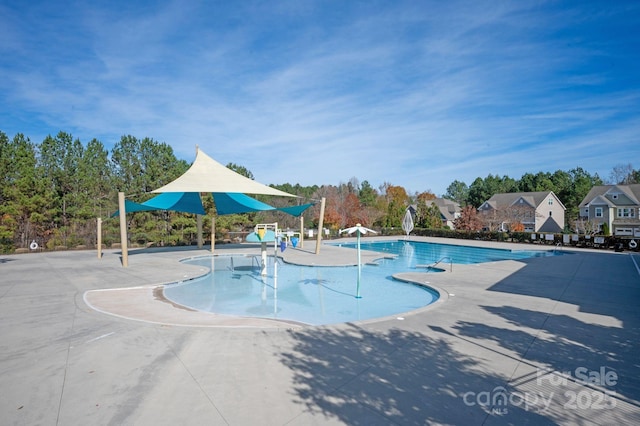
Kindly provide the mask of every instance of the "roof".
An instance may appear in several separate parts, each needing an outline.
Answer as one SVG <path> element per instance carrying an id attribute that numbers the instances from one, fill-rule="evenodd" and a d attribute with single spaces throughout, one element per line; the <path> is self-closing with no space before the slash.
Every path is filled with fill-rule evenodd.
<path id="1" fill-rule="evenodd" d="M 595 186 L 591 188 L 591 189 L 583 199 L 579 206 L 580 207 L 584 207 L 591 203 L 595 199 L 599 197 L 604 197 L 609 192 L 616 189 L 623 193 L 627 196 L 633 201 L 637 204 L 640 204 L 640 184 L 632 184 L 630 185 L 605 185 Z"/>
<path id="2" fill-rule="evenodd" d="M 190 168 L 182 175 L 173 181 L 153 191 L 155 193 L 177 192 L 216 193 L 231 193 L 260 194 L 293 197 L 297 197 L 296 196 L 262 184 L 239 174 L 216 161 L 197 148 L 196 158 Z"/>
<path id="3" fill-rule="evenodd" d="M 553 192 L 554 191 L 541 191 L 539 192 L 528 192 L 502 193 L 493 195 L 490 199 L 485 202 L 494 208 L 497 208 L 510 206 L 515 202 L 521 198 L 533 207 L 537 207 L 545 201 L 550 194 L 553 194 L 554 198 L 564 207 L 561 202 Z"/>
<path id="4" fill-rule="evenodd" d="M 439 209 L 441 213 L 445 220 L 452 220 L 456 219 L 455 214 L 461 212 L 460 205 L 456 202 L 448 199 L 442 198 L 435 198 L 437 199 L 430 200 L 431 204 L 436 205 Z"/>

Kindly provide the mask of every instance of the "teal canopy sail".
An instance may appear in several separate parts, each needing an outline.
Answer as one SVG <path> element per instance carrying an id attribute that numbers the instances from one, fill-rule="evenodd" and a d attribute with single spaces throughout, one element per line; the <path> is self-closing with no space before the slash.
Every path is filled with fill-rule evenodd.
<path id="1" fill-rule="evenodd" d="M 272 210 L 282 211 L 293 216 L 299 216 L 307 209 L 314 204 L 309 204 L 277 208 L 262 202 L 242 193 L 212 193 L 218 215 L 234 214 L 239 213 L 246 213 L 262 211 L 274 211 Z"/>
<path id="2" fill-rule="evenodd" d="M 159 210 L 169 210 L 187 213 L 200 214 L 202 215 L 206 214 L 201 201 L 199 193 L 163 193 L 143 203 L 136 203 L 125 199 L 125 208 L 126 212 L 152 211 Z M 112 217 L 119 216 L 119 210 L 112 215 Z"/>
<path id="3" fill-rule="evenodd" d="M 313 205 L 313 203 L 296 206 L 292 206 L 277 208 L 267 204 L 241 193 L 212 193 L 216 209 L 218 215 L 224 215 L 278 210 L 294 216 L 299 216 L 307 209 Z M 203 207 L 199 193 L 189 192 L 179 192 L 175 193 L 163 193 L 143 203 L 136 203 L 125 199 L 125 208 L 127 212 L 166 210 L 205 215 L 206 213 Z M 111 217 L 115 217 L 119 215 L 119 211 L 116 211 Z"/>

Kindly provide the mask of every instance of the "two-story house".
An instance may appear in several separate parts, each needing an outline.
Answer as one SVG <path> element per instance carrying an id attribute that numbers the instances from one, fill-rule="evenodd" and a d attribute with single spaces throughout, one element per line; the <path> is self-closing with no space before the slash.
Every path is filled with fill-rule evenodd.
<path id="1" fill-rule="evenodd" d="M 504 231 L 513 230 L 516 224 L 521 224 L 526 232 L 539 232 L 556 233 L 564 231 L 565 219 L 565 206 L 552 191 L 538 192 L 502 193 L 493 195 L 490 199 L 484 202 L 478 209 L 479 216 L 487 223 L 487 229 Z"/>
<path id="2" fill-rule="evenodd" d="M 611 234 L 617 236 L 626 236 L 640 238 L 640 184 L 632 184 L 630 185 L 606 185 L 593 187 L 585 197 L 579 206 L 581 218 L 596 225 L 601 232 L 605 222 Z"/>

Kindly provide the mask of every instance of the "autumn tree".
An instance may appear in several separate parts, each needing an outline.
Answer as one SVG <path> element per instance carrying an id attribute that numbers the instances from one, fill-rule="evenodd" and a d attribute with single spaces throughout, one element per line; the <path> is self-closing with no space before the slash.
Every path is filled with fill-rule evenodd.
<path id="1" fill-rule="evenodd" d="M 470 205 L 468 205 L 462 208 L 460 216 L 454 220 L 454 226 L 456 230 L 469 231 L 478 231 L 482 229 L 483 223 L 481 219 L 478 215 L 476 208 Z"/>
<path id="2" fill-rule="evenodd" d="M 432 192 L 426 191 L 416 195 L 416 213 L 415 218 L 416 226 L 422 228 L 433 229 L 442 228 L 443 224 L 442 219 L 442 215 L 438 206 L 432 201 L 437 197 Z"/>
<path id="3" fill-rule="evenodd" d="M 400 186 L 396 186 L 386 183 L 381 187 L 386 205 L 386 214 L 380 219 L 380 225 L 384 227 L 400 227 L 407 207 L 409 203 L 409 198 L 405 189 Z"/>

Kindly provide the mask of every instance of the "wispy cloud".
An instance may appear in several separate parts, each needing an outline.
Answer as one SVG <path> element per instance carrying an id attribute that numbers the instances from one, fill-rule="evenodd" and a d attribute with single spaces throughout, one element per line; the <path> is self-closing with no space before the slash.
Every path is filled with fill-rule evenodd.
<path id="1" fill-rule="evenodd" d="M 113 2 L 64 8 L 52 1 L 0 6 L 0 45 L 2 80 L 0 84 L 0 129 L 10 135 L 20 131 L 37 140 L 63 129 L 86 142 L 95 136 L 111 147 L 124 133 L 168 142 L 182 159 L 192 160 L 196 143 L 220 162 L 243 164 L 263 183 L 337 184 L 355 177 L 376 186 L 386 181 L 413 191 L 433 190 L 440 195 L 455 178 L 469 183 L 490 173 L 517 177 L 526 172 L 566 170 L 579 166 L 603 176 L 617 163 L 638 157 L 640 90 L 639 36 L 634 31 L 622 32 L 638 23 L 639 6 L 596 2 L 568 5 L 561 2 L 519 2 L 430 1 L 375 4 L 352 2 L 186 2 Z"/>

